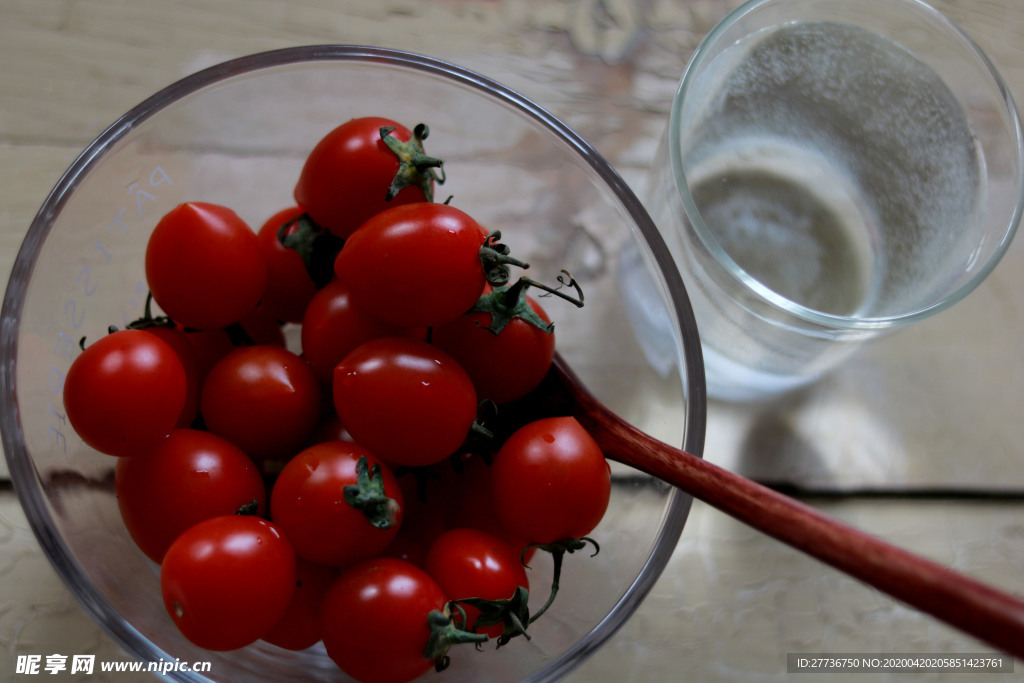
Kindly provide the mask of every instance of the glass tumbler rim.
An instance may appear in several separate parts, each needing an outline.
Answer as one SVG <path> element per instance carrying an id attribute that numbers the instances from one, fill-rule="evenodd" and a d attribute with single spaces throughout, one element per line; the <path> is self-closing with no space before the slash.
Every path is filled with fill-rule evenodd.
<path id="1" fill-rule="evenodd" d="M 20 320 L 35 262 L 56 220 L 71 195 L 99 161 L 131 131 L 169 105 L 223 81 L 273 68 L 296 64 L 356 62 L 387 65 L 419 71 L 460 84 L 518 111 L 558 137 L 586 162 L 630 215 L 663 275 L 674 312 L 679 319 L 685 366 L 683 370 L 686 416 L 684 450 L 699 456 L 703 453 L 706 413 L 706 397 L 702 356 L 694 318 L 684 286 L 661 237 L 643 205 L 613 167 L 586 140 L 551 113 L 518 92 L 476 72 L 436 58 L 396 49 L 358 45 L 326 44 L 275 49 L 231 59 L 190 74 L 150 95 L 101 132 L 62 174 L 31 223 L 13 265 L 0 314 L 0 392 L 9 397 L 0 410 L 0 433 L 14 488 L 43 550 L 85 610 L 123 647 L 141 657 L 157 660 L 161 657 L 160 649 L 118 615 L 91 581 L 54 528 L 32 459 L 25 442 L 17 400 L 17 367 Z M 596 650 L 630 617 L 656 582 L 673 551 L 684 526 L 691 499 L 680 491 L 672 491 L 659 535 L 648 559 L 610 612 L 567 651 L 532 676 L 531 680 L 552 680 L 563 676 Z M 169 676 L 183 680 L 207 680 L 195 674 L 174 671 Z"/>
<path id="2" fill-rule="evenodd" d="M 784 312 L 805 323 L 825 331 L 849 332 L 896 329 L 946 310 L 974 291 L 994 270 L 1008 249 L 1024 216 L 1024 131 L 1016 104 L 1004 79 L 991 59 L 969 35 L 946 15 L 922 0 L 894 0 L 894 4 L 916 7 L 958 41 L 988 76 L 1003 105 L 1009 134 L 1013 142 L 1013 162 L 1016 173 L 1015 194 L 1016 200 L 1001 235 L 991 250 L 987 261 L 954 290 L 939 300 L 902 313 L 882 316 L 852 316 L 823 312 L 800 304 L 774 291 L 746 272 L 721 246 L 704 220 L 687 185 L 682 156 L 680 135 L 685 99 L 700 67 L 714 55 L 710 52 L 722 35 L 746 17 L 766 5 L 775 4 L 786 0 L 749 0 L 731 11 L 706 34 L 689 58 L 671 104 L 668 129 L 669 160 L 676 188 L 688 221 L 692 224 L 702 243 L 722 266 L 727 277 L 739 282 L 746 289 L 773 308 Z M 820 4 L 846 4 L 841 0 L 820 0 Z"/>

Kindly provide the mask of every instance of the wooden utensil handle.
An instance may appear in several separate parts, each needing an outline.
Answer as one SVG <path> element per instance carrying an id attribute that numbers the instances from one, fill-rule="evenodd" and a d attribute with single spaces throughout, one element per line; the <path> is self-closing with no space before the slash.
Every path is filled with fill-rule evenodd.
<path id="1" fill-rule="evenodd" d="M 811 507 L 651 437 L 630 426 L 596 402 L 577 413 L 577 418 L 590 430 L 609 458 L 636 468 L 669 483 L 754 528 L 876 588 L 893 597 L 1015 657 L 1024 658 L 1024 600 L 1004 592 L 830 518 Z"/>

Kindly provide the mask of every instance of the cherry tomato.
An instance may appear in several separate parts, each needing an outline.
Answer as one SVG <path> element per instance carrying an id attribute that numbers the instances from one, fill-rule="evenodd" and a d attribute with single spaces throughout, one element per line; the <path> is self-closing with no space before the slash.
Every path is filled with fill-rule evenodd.
<path id="1" fill-rule="evenodd" d="M 267 281 L 267 264 L 256 235 L 233 210 L 219 205 L 200 202 L 183 203 L 169 212 L 158 223 L 149 239 L 145 256 L 146 278 L 154 299 L 169 317 L 188 328 L 207 329 L 224 327 L 236 322 L 256 307 L 264 293 Z"/>
<path id="2" fill-rule="evenodd" d="M 298 555 L 312 562 L 337 567 L 347 566 L 380 553 L 395 537 L 403 520 L 403 496 L 391 471 L 364 448 L 354 443 L 337 441 L 323 443 L 305 449 L 290 460 L 279 473 L 271 492 L 271 517 L 289 539 Z M 352 500 L 354 489 L 358 489 L 360 497 Z"/>
<path id="3" fill-rule="evenodd" d="M 440 164 L 422 153 L 422 138 L 426 136 L 426 129 L 422 127 L 420 138 L 415 138 L 413 131 L 389 119 L 378 117 L 364 117 L 351 120 L 335 128 L 317 143 L 307 158 L 294 191 L 296 202 L 306 209 L 315 222 L 340 237 L 345 238 L 373 215 L 391 206 L 431 201 L 435 175 L 430 169 Z M 399 151 L 394 151 L 382 136 L 381 128 L 393 128 L 388 135 L 392 144 L 398 142 Z M 391 198 L 391 190 L 397 177 L 405 185 Z"/>
<path id="4" fill-rule="evenodd" d="M 150 333 L 155 335 L 170 346 L 175 352 L 182 364 L 186 377 L 186 395 L 185 404 L 176 426 L 180 428 L 188 427 L 192 425 L 198 413 L 199 393 L 200 383 L 198 361 L 195 351 L 186 333 L 180 328 L 170 325 L 153 325 L 153 326 L 141 328 Z"/>
<path id="5" fill-rule="evenodd" d="M 189 429 L 177 429 L 161 441 L 152 452 L 143 457 L 120 459 L 115 471 L 115 489 L 120 512 L 131 537 L 147 556 L 159 563 L 170 545 L 180 534 L 195 524 L 208 518 L 236 513 L 245 505 L 256 503 L 254 514 L 262 513 L 265 506 L 265 487 L 259 472 L 246 454 L 225 439 L 206 432 Z"/>
<path id="6" fill-rule="evenodd" d="M 372 217 L 351 235 L 337 257 L 335 271 L 337 277 L 349 287 L 354 304 L 377 317 L 398 325 L 430 327 L 453 320 L 469 310 L 480 296 L 486 282 L 484 269 L 480 259 L 480 249 L 484 242 L 483 229 L 473 218 L 458 208 L 438 203 L 420 203 L 391 208 Z"/>
<path id="7" fill-rule="evenodd" d="M 207 330 L 184 330 L 194 352 L 200 388 L 213 366 L 227 354 L 241 346 L 254 345 L 271 345 L 286 347 L 286 340 L 280 324 L 261 305 L 240 320 L 237 327 L 227 330 L 222 328 Z"/>
<path id="8" fill-rule="evenodd" d="M 247 515 L 229 515 L 208 519 L 186 530 L 168 549 L 161 568 L 161 589 L 165 607 L 182 634 L 196 645 L 211 650 L 230 650 L 246 646 L 262 637 L 284 616 L 291 602 L 296 580 L 296 559 L 289 542 L 270 521 Z"/>
<path id="9" fill-rule="evenodd" d="M 434 666 L 434 661 L 426 652 L 432 633 L 431 620 L 443 618 L 446 597 L 442 589 L 425 571 L 401 560 L 390 558 L 376 558 L 357 565 L 343 572 L 327 592 L 322 609 L 324 623 L 323 642 L 329 656 L 345 673 L 364 683 L 402 683 L 416 678 Z"/>
<path id="10" fill-rule="evenodd" d="M 367 342 L 352 351 L 335 369 L 332 391 L 336 410 L 354 440 L 390 464 L 415 466 L 433 464 L 455 453 L 464 442 L 475 420 L 477 404 L 475 391 L 468 375 L 448 354 L 425 342 L 407 338 L 382 338 Z"/>
<path id="11" fill-rule="evenodd" d="M 446 529 L 447 510 L 451 501 L 455 483 L 455 473 L 447 461 L 432 466 L 407 470 L 396 478 L 403 493 L 404 513 L 402 525 L 394 540 L 383 552 L 383 556 L 402 559 L 422 568 L 425 564 L 427 554 L 432 544 Z"/>
<path id="12" fill-rule="evenodd" d="M 552 417 L 533 421 L 515 431 L 502 446 L 491 465 L 492 482 L 495 507 L 499 519 L 513 533 L 534 543 L 549 543 L 572 538 L 582 538 L 594 529 L 605 513 L 610 497 L 610 468 L 597 444 L 573 417 Z"/>
<path id="13" fill-rule="evenodd" d="M 507 600 L 512 598 L 518 587 L 529 589 L 528 578 L 518 552 L 497 537 L 477 529 L 461 528 L 447 531 L 435 540 L 428 553 L 425 566 L 427 572 L 441 587 L 450 600 L 458 600 L 468 598 L 482 598 L 488 600 Z M 465 605 L 466 625 L 469 629 L 483 633 L 493 638 L 499 638 L 505 629 L 502 623 L 476 628 L 476 621 L 480 613 L 479 609 L 470 605 Z"/>
<path id="14" fill-rule="evenodd" d="M 348 286 L 335 279 L 318 292 L 309 303 L 302 320 L 301 343 L 304 357 L 322 382 L 328 383 L 332 380 L 334 368 L 349 353 L 363 343 L 375 338 L 413 334 L 408 328 L 388 323 L 366 313 L 352 304 Z"/>
<path id="15" fill-rule="evenodd" d="M 322 636 L 321 604 L 327 591 L 339 574 L 337 568 L 314 564 L 298 556 L 296 566 L 296 579 L 295 588 L 290 605 L 282 618 L 268 631 L 262 636 L 262 640 L 282 648 L 295 651 L 309 648 L 321 640 Z"/>
<path id="16" fill-rule="evenodd" d="M 499 404 L 521 398 L 538 386 L 548 372 L 554 356 L 555 344 L 554 332 L 516 314 L 515 307 L 518 302 L 512 302 L 507 311 L 509 318 L 498 332 L 492 330 L 496 315 L 489 312 L 469 312 L 451 322 L 434 328 L 432 334 L 432 342 L 453 356 L 466 370 L 472 379 L 479 397 L 489 399 Z M 541 306 L 531 297 L 525 297 L 525 301 L 540 324 L 550 325 L 551 320 Z"/>
<path id="17" fill-rule="evenodd" d="M 173 349 L 157 336 L 143 330 L 124 329 L 107 335 L 91 343 L 73 361 L 64 380 L 63 399 L 67 418 L 78 435 L 90 446 L 103 453 L 119 456 L 143 454 L 175 427 L 183 413 L 187 395 L 187 377 L 181 361 Z"/>
<path id="18" fill-rule="evenodd" d="M 454 486 L 445 513 L 445 526 L 449 529 L 464 527 L 470 527 L 481 530 L 502 540 L 518 553 L 522 554 L 522 560 L 528 563 L 534 552 L 533 548 L 526 549 L 530 542 L 527 538 L 515 535 L 508 528 L 498 517 L 495 506 L 491 471 L 491 467 L 484 458 L 477 455 L 470 455 L 460 459 L 460 471 L 455 479 Z"/>
<path id="19" fill-rule="evenodd" d="M 302 358 L 284 348 L 272 345 L 257 345 L 234 350 L 218 362 L 210 371 L 203 386 L 201 396 L 201 412 L 209 431 L 222 436 L 238 446 L 251 457 L 261 459 L 293 454 L 303 447 L 319 421 L 322 402 L 321 388 L 312 371 Z"/>
<path id="20" fill-rule="evenodd" d="M 295 220 L 304 213 L 301 207 L 291 207 L 282 210 L 270 217 L 258 231 L 259 244 L 266 260 L 268 269 L 268 283 L 260 305 L 272 315 L 283 322 L 300 323 L 307 305 L 317 291 L 316 285 L 310 276 L 302 258 L 296 250 L 284 246 L 279 237 L 279 230 L 291 221 L 291 224 L 284 234 L 293 234 L 298 226 Z"/>

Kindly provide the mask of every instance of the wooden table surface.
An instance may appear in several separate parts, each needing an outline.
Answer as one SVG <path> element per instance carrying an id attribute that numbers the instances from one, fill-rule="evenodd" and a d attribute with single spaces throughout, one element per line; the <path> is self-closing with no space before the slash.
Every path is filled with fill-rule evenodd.
<path id="1" fill-rule="evenodd" d="M 227 58 L 280 47 L 319 43 L 358 43 L 406 49 L 453 61 L 504 82 L 548 108 L 586 136 L 639 191 L 666 119 L 669 103 L 687 57 L 709 28 L 739 2 L 719 0 L 326 0 L 0 0 L 0 274 L 5 280 L 31 218 L 63 171 L 103 128 L 144 98 L 181 77 Z M 785 400 L 755 406 L 710 404 L 706 458 L 756 478 L 794 487 L 806 500 L 859 527 L 1019 594 L 1024 591 L 1024 454 L 1018 428 L 1024 400 L 1024 358 L 1018 342 L 1024 331 L 1024 245 L 1019 240 L 981 289 L 947 312 L 873 348 L 828 380 Z M 628 624 L 570 680 L 786 681 L 787 652 L 921 653 L 986 652 L 986 647 L 696 503 L 675 555 L 652 595 Z M 46 561 L 9 486 L 0 492 L 0 680 L 13 679 L 17 654 L 92 653 L 108 661 L 126 657 L 81 610 Z M 1024 4 L 1019 0 L 943 0 L 935 5 L 959 23 L 993 59 L 1018 101 L 1024 101 Z M 850 680 L 1013 680 L 1018 674 L 899 676 L 849 675 Z M 98 673 L 81 680 L 105 680 Z"/>

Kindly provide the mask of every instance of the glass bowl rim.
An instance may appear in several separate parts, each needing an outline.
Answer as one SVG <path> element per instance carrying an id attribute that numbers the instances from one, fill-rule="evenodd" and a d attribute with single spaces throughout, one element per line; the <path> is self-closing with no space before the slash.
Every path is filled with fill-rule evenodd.
<path id="1" fill-rule="evenodd" d="M 706 423 L 706 394 L 703 362 L 693 313 L 682 281 L 660 235 L 640 201 L 611 165 L 581 136 L 532 100 L 488 77 L 440 59 L 396 49 L 357 45 L 323 44 L 269 50 L 231 59 L 192 73 L 164 87 L 122 115 L 91 142 L 61 176 L 32 221 L 15 259 L 0 313 L 0 392 L 13 398 L 0 408 L 0 434 L 14 489 L 45 554 L 87 613 L 126 651 L 155 662 L 167 654 L 119 616 L 82 569 L 53 527 L 34 466 L 25 446 L 16 396 L 19 320 L 38 253 L 67 200 L 102 157 L 137 126 L 177 100 L 229 79 L 291 64 L 319 62 L 373 62 L 417 70 L 459 83 L 514 108 L 558 136 L 594 170 L 632 217 L 666 281 L 672 305 L 681 325 L 684 367 L 685 431 L 683 449 L 702 458 Z M 564 653 L 531 676 L 530 680 L 553 680 L 563 676 L 596 651 L 635 612 L 663 571 L 680 537 L 693 499 L 676 488 L 671 494 L 662 527 L 650 556 L 622 597 L 600 622 Z M 191 673 L 171 672 L 172 679 L 207 681 Z"/>

